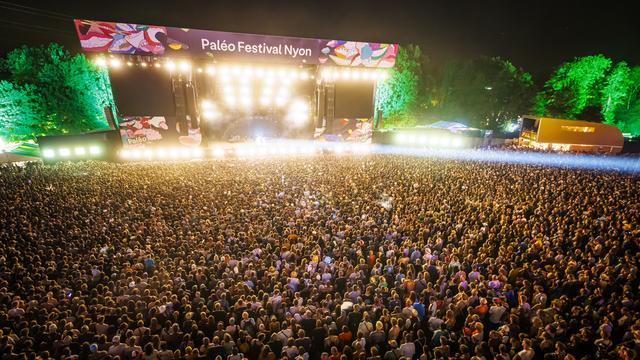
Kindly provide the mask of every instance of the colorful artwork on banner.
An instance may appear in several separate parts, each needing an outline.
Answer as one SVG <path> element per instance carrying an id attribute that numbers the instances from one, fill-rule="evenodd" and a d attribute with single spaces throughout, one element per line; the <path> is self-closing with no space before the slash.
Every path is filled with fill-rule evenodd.
<path id="1" fill-rule="evenodd" d="M 160 55 L 164 54 L 167 31 L 166 27 L 133 24 L 92 21 L 82 20 L 74 20 L 83 51 L 107 51 L 111 53 L 122 54 L 147 54 Z"/>
<path id="2" fill-rule="evenodd" d="M 169 130 L 166 118 L 158 116 L 154 117 L 146 116 L 124 118 L 119 124 L 122 141 L 126 147 L 142 147 L 148 143 L 163 140 L 164 136 L 162 135 Z"/>
<path id="3" fill-rule="evenodd" d="M 362 66 L 366 67 L 387 68 L 393 67 L 397 54 L 398 46 L 394 44 L 387 44 L 347 41 L 330 40 L 321 50 L 321 54 L 319 58 L 319 62 L 324 65 L 329 59 L 335 64 L 342 66 L 350 66 L 355 67 Z"/>
<path id="4" fill-rule="evenodd" d="M 286 37 L 212 31 L 193 29 L 106 22 L 87 20 L 75 20 L 77 32 L 84 50 L 94 52 L 106 52 L 122 54 L 167 55 L 182 53 L 193 56 L 207 55 L 222 59 L 236 58 L 264 60 L 271 59 L 282 62 L 313 64 L 329 64 L 341 66 L 383 68 L 390 68 L 394 66 L 398 48 L 398 44 L 391 44 L 333 40 Z"/>

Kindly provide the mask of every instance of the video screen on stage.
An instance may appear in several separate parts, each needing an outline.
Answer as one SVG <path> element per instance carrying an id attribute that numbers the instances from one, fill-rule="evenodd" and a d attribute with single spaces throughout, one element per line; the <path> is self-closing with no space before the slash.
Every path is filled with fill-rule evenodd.
<path id="1" fill-rule="evenodd" d="M 360 83 L 356 82 L 338 81 L 335 84 L 335 118 L 369 118 L 373 117 L 374 109 L 374 99 L 373 86 L 364 86 Z"/>

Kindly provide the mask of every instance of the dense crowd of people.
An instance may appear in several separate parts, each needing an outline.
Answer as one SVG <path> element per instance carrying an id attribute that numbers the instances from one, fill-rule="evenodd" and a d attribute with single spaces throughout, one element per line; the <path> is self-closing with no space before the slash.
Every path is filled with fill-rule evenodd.
<path id="1" fill-rule="evenodd" d="M 325 156 L 309 158 L 113 164 L 92 162 L 1 167 L 0 180 L 0 359 L 246 359 L 371 359 L 375 360 L 424 359 L 635 359 L 640 352 L 640 303 L 638 274 L 640 231 L 640 175 L 524 165 L 442 160 L 389 155 Z"/>

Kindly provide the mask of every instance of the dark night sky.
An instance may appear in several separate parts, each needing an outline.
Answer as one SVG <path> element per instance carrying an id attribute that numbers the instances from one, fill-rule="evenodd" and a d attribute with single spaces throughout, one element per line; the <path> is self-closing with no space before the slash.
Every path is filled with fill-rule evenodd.
<path id="1" fill-rule="evenodd" d="M 531 0 L 493 1 L 486 0 L 466 1 L 451 0 L 438 2 L 393 0 L 293 1 L 264 0 L 251 2 L 243 0 L 209 1 L 69 1 L 42 1 L 0 0 L 0 28 L 5 34 L 0 41 L 0 54 L 22 44 L 37 45 L 54 41 L 62 43 L 75 51 L 79 48 L 71 18 L 80 18 L 208 29 L 214 30 L 318 38 L 329 38 L 418 44 L 433 61 L 438 62 L 478 55 L 500 56 L 533 73 L 539 79 L 552 71 L 559 63 L 577 56 L 602 53 L 616 60 L 626 60 L 633 64 L 640 64 L 640 47 L 637 42 L 640 35 L 640 22 L 632 18 L 635 14 L 627 4 L 613 0 L 592 5 L 585 1 L 571 0 L 539 1 Z M 47 16 L 36 15 L 35 8 L 57 13 Z M 24 6 L 18 12 L 12 3 Z"/>

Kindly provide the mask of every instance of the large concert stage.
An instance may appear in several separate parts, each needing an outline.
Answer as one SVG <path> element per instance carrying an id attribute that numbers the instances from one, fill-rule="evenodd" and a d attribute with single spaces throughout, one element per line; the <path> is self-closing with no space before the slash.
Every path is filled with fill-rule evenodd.
<path id="1" fill-rule="evenodd" d="M 364 141 L 370 139 L 374 127 L 376 83 L 389 75 L 386 70 L 394 66 L 398 48 L 397 44 L 271 36 L 87 20 L 74 20 L 83 50 L 95 54 L 90 58 L 99 65 L 107 68 L 115 103 L 113 126 L 119 129 L 124 148 L 141 148 L 166 146 L 208 147 L 209 143 L 244 141 L 262 137 L 305 139 L 328 137 L 341 140 Z"/>

